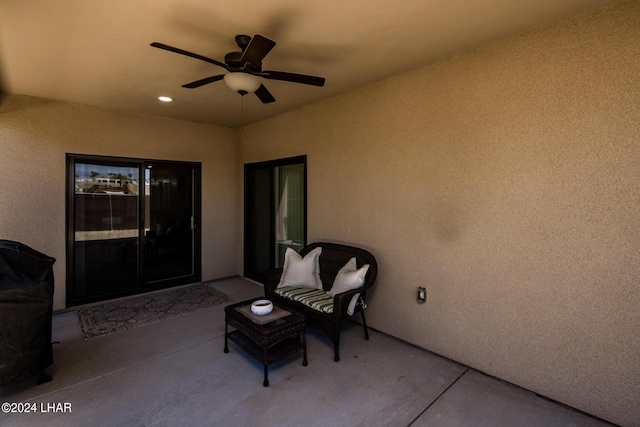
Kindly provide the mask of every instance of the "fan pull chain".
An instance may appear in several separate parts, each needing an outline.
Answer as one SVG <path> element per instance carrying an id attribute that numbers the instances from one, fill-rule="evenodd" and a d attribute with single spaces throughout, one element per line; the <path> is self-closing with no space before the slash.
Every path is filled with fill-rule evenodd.
<path id="1" fill-rule="evenodd" d="M 242 135 L 243 133 L 245 137 L 248 137 L 248 135 L 245 131 L 245 126 L 247 119 L 247 106 L 245 100 L 245 95 L 241 93 L 242 103 L 242 124 L 241 129 Z"/>

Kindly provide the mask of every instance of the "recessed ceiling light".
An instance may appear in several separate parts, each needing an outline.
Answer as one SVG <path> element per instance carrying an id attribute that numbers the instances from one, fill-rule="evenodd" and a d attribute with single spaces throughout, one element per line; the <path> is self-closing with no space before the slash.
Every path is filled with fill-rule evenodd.
<path id="1" fill-rule="evenodd" d="M 161 96 L 157 98 L 160 99 L 158 100 L 165 102 L 169 102 L 173 101 L 173 99 L 169 97 L 165 96 Z"/>

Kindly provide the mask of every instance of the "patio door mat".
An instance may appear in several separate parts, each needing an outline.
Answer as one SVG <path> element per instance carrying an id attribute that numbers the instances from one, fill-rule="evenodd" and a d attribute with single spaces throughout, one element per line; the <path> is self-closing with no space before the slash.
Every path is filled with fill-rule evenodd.
<path id="1" fill-rule="evenodd" d="M 179 316 L 201 309 L 233 301 L 228 296 L 216 289 L 210 284 L 205 282 L 164 291 L 111 301 L 76 310 L 82 335 L 84 340 L 150 324 L 161 320 Z"/>

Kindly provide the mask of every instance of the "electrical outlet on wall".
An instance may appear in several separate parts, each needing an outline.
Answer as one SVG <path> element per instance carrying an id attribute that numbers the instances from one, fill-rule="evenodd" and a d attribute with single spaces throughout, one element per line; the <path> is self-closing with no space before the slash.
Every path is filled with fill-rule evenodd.
<path id="1" fill-rule="evenodd" d="M 425 303 L 426 301 L 426 288 L 424 287 L 418 287 L 417 296 L 417 301 L 420 303 Z"/>

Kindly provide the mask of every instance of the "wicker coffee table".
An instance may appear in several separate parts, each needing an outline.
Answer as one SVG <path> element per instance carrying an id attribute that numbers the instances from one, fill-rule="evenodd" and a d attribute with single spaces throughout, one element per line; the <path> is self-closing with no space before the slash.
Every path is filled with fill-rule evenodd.
<path id="1" fill-rule="evenodd" d="M 225 307 L 225 337 L 224 352 L 229 353 L 228 340 L 232 341 L 257 360 L 264 366 L 264 379 L 263 384 L 266 388 L 269 384 L 268 377 L 268 365 L 303 350 L 303 366 L 308 366 L 307 358 L 305 328 L 305 317 L 301 314 L 274 305 L 272 313 L 262 316 L 255 315 L 250 311 L 251 303 L 260 298 L 250 299 Z M 229 327 L 234 328 L 230 332 Z"/>

